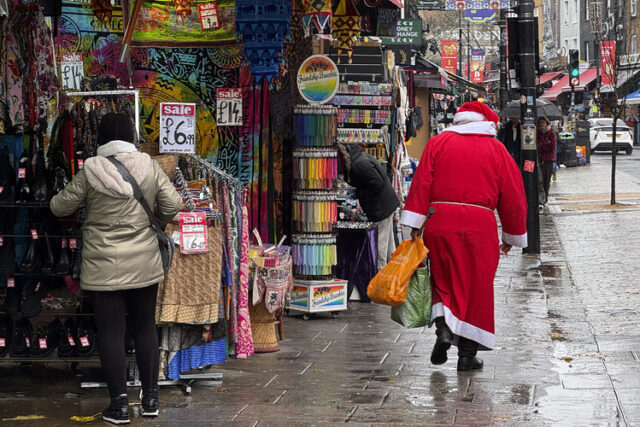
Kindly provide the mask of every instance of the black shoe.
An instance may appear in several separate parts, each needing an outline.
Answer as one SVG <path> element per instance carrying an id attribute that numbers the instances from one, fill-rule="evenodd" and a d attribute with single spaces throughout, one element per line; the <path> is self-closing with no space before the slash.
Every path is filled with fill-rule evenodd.
<path id="1" fill-rule="evenodd" d="M 78 340 L 76 344 L 76 352 L 77 356 L 84 357 L 92 356 L 95 348 L 95 335 L 94 330 L 89 319 L 85 317 L 78 322 L 77 330 L 77 334 Z"/>
<path id="2" fill-rule="evenodd" d="M 10 348 L 10 355 L 13 357 L 27 357 L 31 346 L 32 328 L 30 321 L 26 318 L 22 318 L 18 323 L 14 331 Z"/>
<path id="3" fill-rule="evenodd" d="M 0 190 L 0 202 L 13 202 L 13 188 L 16 183 L 16 175 L 10 157 L 9 152 L 7 147 L 3 147 L 2 151 L 0 154 L 0 186 L 3 190 Z"/>
<path id="4" fill-rule="evenodd" d="M 80 281 L 81 276 L 82 256 L 82 239 L 77 239 L 77 243 L 78 247 L 75 250 L 75 258 L 72 265 L 71 269 L 71 273 L 72 279 L 76 281 Z"/>
<path id="5" fill-rule="evenodd" d="M 55 266 L 55 274 L 59 276 L 65 276 L 70 274 L 70 261 L 68 245 L 66 238 L 63 243 L 61 240 L 61 248 L 59 254 L 59 258 Z"/>
<path id="6" fill-rule="evenodd" d="M 452 342 L 452 333 L 444 321 L 443 317 L 436 318 L 436 333 L 437 337 L 431 356 L 431 363 L 435 365 L 444 364 L 447 360 L 447 352 L 451 346 Z"/>
<path id="7" fill-rule="evenodd" d="M 103 416 L 103 420 L 115 424 L 126 424 L 130 423 L 129 413 L 128 406 L 128 398 L 126 394 L 113 398 L 111 398 L 109 406 L 102 412 Z"/>
<path id="8" fill-rule="evenodd" d="M 457 370 L 462 371 L 479 370 L 483 368 L 483 362 L 481 358 L 475 357 L 459 357 L 457 365 Z"/>
<path id="9" fill-rule="evenodd" d="M 15 314 L 19 312 L 22 299 L 23 281 L 24 277 L 17 278 L 9 277 L 7 280 L 7 286 L 5 304 L 5 311 L 9 314 Z M 9 286 L 9 280 L 13 283 L 12 287 Z"/>
<path id="10" fill-rule="evenodd" d="M 69 316 L 60 329 L 58 348 L 58 353 L 59 357 L 72 357 L 76 355 L 76 349 L 78 345 L 77 328 L 75 320 Z"/>
<path id="11" fill-rule="evenodd" d="M 24 299 L 20 307 L 20 311 L 24 317 L 34 317 L 40 314 L 42 307 L 41 300 L 46 297 L 48 290 L 48 285 L 46 281 L 32 280 L 29 285 L 23 289 Z"/>
<path id="12" fill-rule="evenodd" d="M 38 202 L 46 202 L 48 199 L 47 172 L 44 159 L 44 153 L 41 151 L 37 153 L 35 170 L 36 172 L 33 188 L 33 199 Z"/>
<path id="13" fill-rule="evenodd" d="M 18 266 L 18 271 L 21 273 L 31 274 L 35 274 L 39 273 L 41 268 L 42 260 L 39 242 L 39 239 L 35 239 L 31 238 L 29 242 L 29 246 L 27 251 L 23 258 Z M 37 226 L 32 227 L 37 229 Z"/>
<path id="14" fill-rule="evenodd" d="M 47 275 L 51 275 L 55 273 L 55 262 L 51 246 L 50 240 L 46 232 L 43 241 L 41 249 L 42 253 L 41 259 L 43 259 L 42 266 L 40 270 L 41 274 Z"/>
<path id="15" fill-rule="evenodd" d="M 27 152 L 23 152 L 19 160 L 18 165 L 18 169 L 24 169 L 24 178 L 19 178 L 17 183 L 16 192 L 16 203 L 25 203 L 30 201 L 31 197 L 31 192 L 29 187 L 31 180 L 31 175 L 30 171 L 31 167 L 28 156 Z"/>
<path id="16" fill-rule="evenodd" d="M 140 395 L 141 401 L 142 411 L 141 415 L 147 417 L 154 417 L 158 416 L 159 412 L 159 405 L 158 390 L 157 388 L 151 391 L 143 392 L 141 389 Z"/>
<path id="17" fill-rule="evenodd" d="M 29 352 L 31 357 L 47 357 L 53 352 L 58 344 L 61 324 L 58 318 L 56 318 L 46 326 L 41 327 L 36 331 L 33 344 Z"/>
<path id="18" fill-rule="evenodd" d="M 10 346 L 12 338 L 13 324 L 10 316 L 6 315 L 0 315 L 0 358 L 4 357 L 9 351 Z"/>

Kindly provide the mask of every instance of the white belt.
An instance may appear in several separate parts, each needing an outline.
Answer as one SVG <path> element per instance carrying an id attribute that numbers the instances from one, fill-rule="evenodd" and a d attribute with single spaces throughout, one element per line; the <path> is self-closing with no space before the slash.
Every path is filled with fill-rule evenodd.
<path id="1" fill-rule="evenodd" d="M 479 205 L 466 203 L 457 202 L 441 201 L 434 201 L 436 202 L 431 202 L 432 206 L 434 204 L 445 204 L 454 205 L 467 206 L 479 208 L 487 210 L 491 212 L 493 212 L 493 210 L 487 207 Z"/>

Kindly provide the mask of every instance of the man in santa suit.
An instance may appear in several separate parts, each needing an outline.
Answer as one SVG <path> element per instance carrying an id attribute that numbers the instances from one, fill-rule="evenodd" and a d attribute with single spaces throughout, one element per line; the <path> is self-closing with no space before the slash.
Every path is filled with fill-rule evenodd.
<path id="1" fill-rule="evenodd" d="M 476 101 L 466 103 L 458 109 L 452 126 L 428 141 L 413 179 L 400 223 L 413 228 L 412 237 L 416 237 L 425 222 L 429 209 L 433 207 L 435 212 L 426 224 L 424 232 L 425 242 L 430 251 L 433 301 L 431 324 L 435 323 L 437 339 L 431 356 L 432 364 L 444 364 L 447 359 L 447 351 L 452 344 L 458 346 L 458 371 L 482 369 L 483 361 L 475 356 L 478 350 L 491 350 L 494 345 L 494 306 L 493 283 L 499 260 L 500 250 L 506 255 L 512 246 L 527 247 L 526 223 L 527 205 L 522 178 L 517 166 L 503 144 L 495 139 L 498 116 L 485 104 Z M 502 225 L 502 244 L 499 240 L 495 213 L 496 208 Z"/>

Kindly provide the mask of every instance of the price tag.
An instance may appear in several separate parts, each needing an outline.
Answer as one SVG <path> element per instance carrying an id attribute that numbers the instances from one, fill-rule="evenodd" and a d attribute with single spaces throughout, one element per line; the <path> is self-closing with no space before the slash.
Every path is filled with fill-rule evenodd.
<path id="1" fill-rule="evenodd" d="M 64 249 L 68 247 L 68 242 L 66 238 L 62 238 L 64 239 L 61 239 L 61 248 Z"/>
<path id="2" fill-rule="evenodd" d="M 7 279 L 7 288 L 15 288 L 15 278 L 11 277 Z"/>
<path id="3" fill-rule="evenodd" d="M 88 347 L 90 344 L 87 336 L 82 336 L 84 337 L 79 337 L 80 342 L 82 347 Z"/>
<path id="4" fill-rule="evenodd" d="M 35 288 L 34 293 L 39 291 L 41 284 L 41 282 L 38 282 Z"/>
<path id="5" fill-rule="evenodd" d="M 242 126 L 242 89 L 234 89 L 218 88 L 216 94 L 217 94 L 216 107 L 216 124 L 219 126 Z"/>
<path id="6" fill-rule="evenodd" d="M 3 192 L 4 188 L 5 187 L 0 186 L 0 194 Z"/>
<path id="7" fill-rule="evenodd" d="M 26 178 L 26 168 L 19 168 L 18 171 L 18 178 L 22 179 Z"/>
<path id="8" fill-rule="evenodd" d="M 0 236 L 0 247 L 3 246 L 3 236 Z"/>
<path id="9" fill-rule="evenodd" d="M 201 27 L 203 30 L 216 29 L 220 27 L 217 5 L 214 1 L 210 3 L 207 3 L 198 5 L 198 8 L 200 17 Z"/>
<path id="10" fill-rule="evenodd" d="M 6 342 L 5 338 L 0 338 L 0 347 L 6 347 Z"/>
<path id="11" fill-rule="evenodd" d="M 37 240 L 38 238 L 38 234 L 36 229 L 31 229 L 30 232 L 33 240 Z"/>
<path id="12" fill-rule="evenodd" d="M 45 338 L 39 338 L 38 340 L 40 350 L 41 349 L 47 349 L 47 342 Z"/>
<path id="13" fill-rule="evenodd" d="M 195 147 L 196 143 L 195 136 L 196 112 L 196 103 L 160 103 L 160 126 L 159 131 L 160 149 L 160 153 L 195 153 Z"/>
<path id="14" fill-rule="evenodd" d="M 76 346 L 75 341 L 72 336 L 68 336 L 67 338 L 70 346 Z"/>
<path id="15" fill-rule="evenodd" d="M 183 212 L 179 214 L 180 238 L 180 251 L 184 254 L 191 254 L 207 252 L 208 248 L 206 213 L 202 212 Z"/>
<path id="16" fill-rule="evenodd" d="M 83 159 L 79 159 L 77 160 L 78 164 L 78 167 L 79 169 L 83 169 L 84 165 L 84 161 Z"/>
<path id="17" fill-rule="evenodd" d="M 27 348 L 30 348 L 30 339 L 29 337 L 25 337 L 25 341 Z"/>
<path id="18" fill-rule="evenodd" d="M 84 67 L 81 53 L 66 53 L 61 55 L 61 74 L 62 88 L 63 90 L 76 89 L 81 89 L 81 81 L 84 76 Z"/>
<path id="19" fill-rule="evenodd" d="M 72 249 L 77 249 L 78 245 L 77 244 L 77 239 L 73 238 L 72 238 L 70 239 L 69 240 L 69 248 Z"/>

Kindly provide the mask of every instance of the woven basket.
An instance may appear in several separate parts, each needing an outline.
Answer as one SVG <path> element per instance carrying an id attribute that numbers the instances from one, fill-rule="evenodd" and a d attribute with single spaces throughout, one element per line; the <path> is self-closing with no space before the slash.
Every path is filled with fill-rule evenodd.
<path id="1" fill-rule="evenodd" d="M 157 161 L 165 173 L 169 178 L 172 182 L 175 178 L 175 174 L 177 163 L 177 156 L 174 154 L 164 154 L 160 155 L 155 155 L 151 157 Z"/>
<path id="2" fill-rule="evenodd" d="M 254 348 L 255 353 L 259 353 L 276 352 L 280 350 L 276 337 L 275 320 L 275 314 L 268 312 L 263 302 L 262 302 L 255 306 L 253 306 L 250 302 L 249 307 Z"/>

